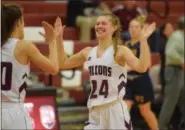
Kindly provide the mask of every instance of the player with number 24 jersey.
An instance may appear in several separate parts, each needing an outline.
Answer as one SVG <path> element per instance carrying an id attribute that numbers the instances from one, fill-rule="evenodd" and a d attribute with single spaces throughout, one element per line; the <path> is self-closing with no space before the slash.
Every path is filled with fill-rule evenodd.
<path id="1" fill-rule="evenodd" d="M 97 54 L 97 47 L 94 47 L 91 51 L 88 57 L 87 61 L 88 69 L 90 74 L 91 88 L 91 93 L 89 97 L 88 103 L 88 107 L 91 108 L 93 106 L 100 106 L 98 105 L 109 103 L 113 101 L 117 100 L 121 98 L 125 95 L 125 91 L 127 76 L 127 72 L 126 68 L 121 66 L 115 62 L 113 54 L 114 54 L 113 46 L 111 46 L 107 48 L 102 56 L 98 58 L 96 54 Z"/>

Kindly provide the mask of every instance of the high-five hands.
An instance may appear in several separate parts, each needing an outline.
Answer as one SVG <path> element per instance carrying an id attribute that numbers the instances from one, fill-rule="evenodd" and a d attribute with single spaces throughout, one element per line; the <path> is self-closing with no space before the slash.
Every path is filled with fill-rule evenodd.
<path id="1" fill-rule="evenodd" d="M 42 22 L 42 25 L 44 29 L 45 33 L 39 32 L 41 36 L 42 35 L 46 40 L 46 41 L 50 43 L 50 42 L 55 40 L 59 38 L 62 39 L 63 39 L 63 33 L 65 28 L 65 24 L 63 27 L 62 24 L 61 20 L 58 16 L 55 21 L 54 26 L 53 26 L 47 22 L 45 21 Z"/>
<path id="2" fill-rule="evenodd" d="M 60 18 L 58 16 L 54 24 L 54 28 L 56 32 L 57 38 L 63 39 L 63 36 L 64 30 L 66 26 L 61 24 L 63 23 L 62 22 Z"/>
<path id="3" fill-rule="evenodd" d="M 141 39 L 148 39 L 149 36 L 153 33 L 156 28 L 156 24 L 154 21 L 153 23 L 147 26 L 146 24 L 141 31 L 140 38 Z"/>

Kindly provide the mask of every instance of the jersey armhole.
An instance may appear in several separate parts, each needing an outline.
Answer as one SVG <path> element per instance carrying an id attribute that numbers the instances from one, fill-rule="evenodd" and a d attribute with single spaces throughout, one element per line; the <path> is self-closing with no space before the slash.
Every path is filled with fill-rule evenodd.
<path id="1" fill-rule="evenodd" d="M 88 61 L 90 56 L 91 58 L 92 56 L 92 54 L 95 49 L 97 46 L 93 47 L 92 47 L 88 54 L 86 58 L 86 61 Z"/>
<path id="2" fill-rule="evenodd" d="M 19 62 L 15 56 L 15 51 L 17 47 L 18 49 L 17 45 L 22 43 L 17 43 L 19 42 L 23 42 L 21 41 L 17 41 L 16 45 L 15 45 L 13 53 L 13 57 L 14 59 L 17 63 L 18 64 L 24 67 L 30 66 L 30 62 L 29 60 L 28 64 L 23 64 Z M 26 44 L 26 43 L 27 42 L 23 43 Z"/>

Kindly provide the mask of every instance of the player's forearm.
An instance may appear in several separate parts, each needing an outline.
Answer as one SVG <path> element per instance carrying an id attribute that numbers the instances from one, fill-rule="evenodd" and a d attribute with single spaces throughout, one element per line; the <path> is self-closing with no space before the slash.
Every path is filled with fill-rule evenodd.
<path id="1" fill-rule="evenodd" d="M 64 64 L 66 59 L 67 59 L 67 56 L 65 52 L 63 43 L 63 39 L 59 38 L 57 40 L 57 51 L 59 63 L 59 68 Z"/>
<path id="2" fill-rule="evenodd" d="M 141 46 L 140 44 L 140 50 L 139 65 L 139 69 L 143 72 L 147 71 L 147 70 L 149 67 L 151 63 L 151 55 L 147 40 L 148 39 L 141 39 L 140 42 Z"/>
<path id="3" fill-rule="evenodd" d="M 55 39 L 54 42 L 53 40 L 50 44 L 49 42 L 49 59 L 53 65 L 54 66 L 54 70 L 53 74 L 57 74 L 59 69 L 58 57 L 57 48 L 57 44 Z"/>

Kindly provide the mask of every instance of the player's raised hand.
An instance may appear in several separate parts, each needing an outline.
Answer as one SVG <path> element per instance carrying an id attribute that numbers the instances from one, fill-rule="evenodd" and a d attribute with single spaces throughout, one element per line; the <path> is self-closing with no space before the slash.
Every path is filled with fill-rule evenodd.
<path id="1" fill-rule="evenodd" d="M 50 43 L 51 42 L 55 40 L 56 40 L 57 35 L 55 34 L 57 34 L 55 30 L 52 25 L 51 25 L 48 23 L 44 21 L 43 20 L 42 25 L 43 26 L 45 33 L 44 34 L 40 32 L 40 33 L 46 40 L 46 41 Z"/>
<path id="2" fill-rule="evenodd" d="M 64 30 L 66 26 L 61 24 L 63 23 L 62 22 L 60 18 L 58 16 L 54 24 L 54 28 L 56 33 L 57 38 L 63 39 L 63 36 Z"/>
<path id="3" fill-rule="evenodd" d="M 156 28 L 156 24 L 154 21 L 153 23 L 147 26 L 147 25 L 143 27 L 142 31 L 141 32 L 140 39 L 146 39 L 153 33 Z"/>

